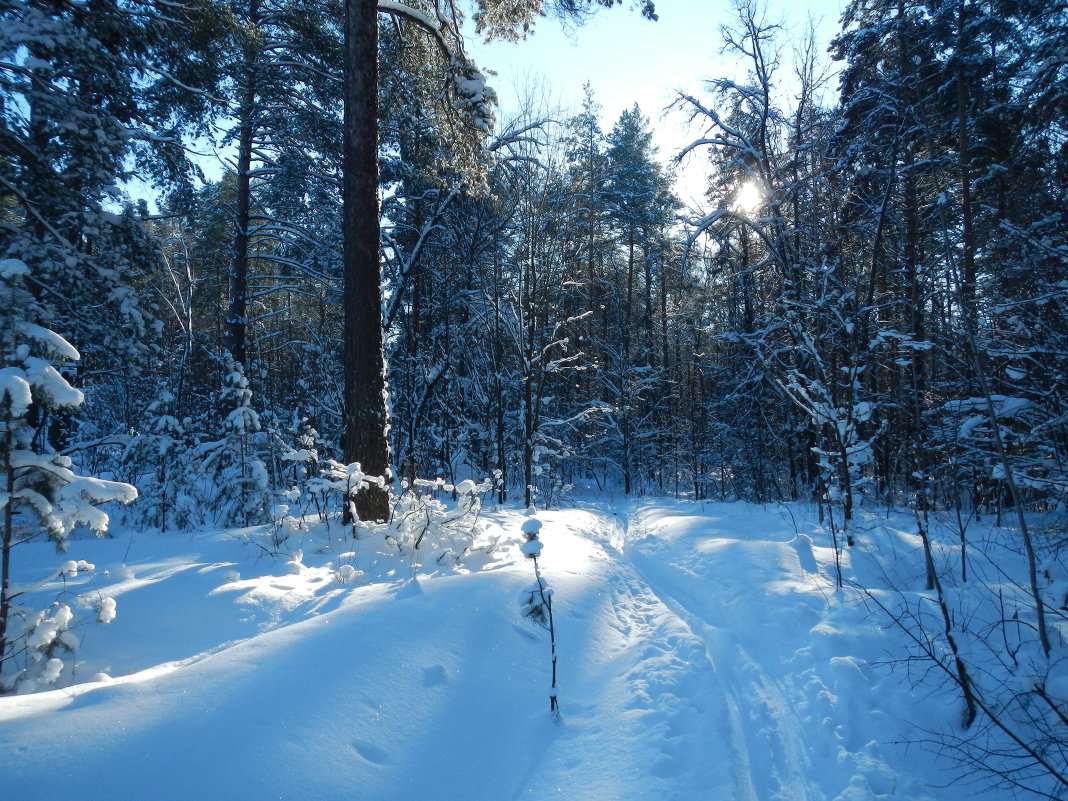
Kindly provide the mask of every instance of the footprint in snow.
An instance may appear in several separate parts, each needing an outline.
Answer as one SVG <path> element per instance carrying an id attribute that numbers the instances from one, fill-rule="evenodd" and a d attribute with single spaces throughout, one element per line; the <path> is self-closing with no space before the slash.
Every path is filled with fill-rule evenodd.
<path id="1" fill-rule="evenodd" d="M 518 625 L 513 624 L 513 629 L 521 636 L 529 640 L 538 641 L 538 636 L 533 632 Z"/>
<path id="2" fill-rule="evenodd" d="M 389 764 L 390 760 L 388 754 L 383 750 L 372 744 L 362 741 L 356 741 L 352 743 L 352 747 L 358 756 L 371 763 L 375 764 L 384 765 Z"/>
<path id="3" fill-rule="evenodd" d="M 430 687 L 445 683 L 447 679 L 447 672 L 444 666 L 440 665 L 435 665 L 424 669 L 424 686 Z"/>

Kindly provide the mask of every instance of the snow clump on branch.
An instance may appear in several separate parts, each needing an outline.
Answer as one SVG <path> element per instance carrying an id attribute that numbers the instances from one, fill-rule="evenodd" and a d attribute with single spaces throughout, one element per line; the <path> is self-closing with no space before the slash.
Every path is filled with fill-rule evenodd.
<path id="1" fill-rule="evenodd" d="M 484 135 L 492 134 L 496 120 L 494 107 L 497 103 L 497 95 L 494 89 L 488 85 L 484 74 L 473 61 L 460 54 L 454 61 L 450 71 L 454 96 L 453 104 L 462 117 L 469 122 Z"/>

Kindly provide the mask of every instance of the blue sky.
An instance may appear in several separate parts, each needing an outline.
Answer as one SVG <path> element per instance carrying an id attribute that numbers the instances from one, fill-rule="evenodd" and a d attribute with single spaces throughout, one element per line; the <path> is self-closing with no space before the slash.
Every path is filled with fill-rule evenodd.
<path id="1" fill-rule="evenodd" d="M 721 27 L 736 20 L 733 0 L 657 0 L 658 21 L 650 23 L 629 7 L 630 3 L 597 14 L 585 25 L 566 33 L 554 19 L 540 19 L 533 36 L 519 43 L 497 42 L 488 45 L 473 38 L 468 41 L 468 51 L 481 66 L 498 72 L 491 81 L 500 96 L 502 118 L 514 112 L 523 86 L 539 81 L 548 88 L 551 99 L 568 108 L 576 109 L 581 105 L 583 83 L 589 80 L 602 110 L 602 126 L 607 131 L 622 112 L 637 102 L 652 121 L 662 156 L 668 157 L 697 136 L 685 130 L 685 121 L 676 113 L 662 118 L 663 108 L 672 102 L 678 89 L 700 94 L 703 80 L 717 76 L 744 77 L 744 70 L 734 57 L 722 53 Z M 823 49 L 837 30 L 842 0 L 811 0 L 807 3 L 773 0 L 767 6 L 767 19 L 783 21 L 783 78 L 789 74 L 785 64 L 795 43 L 801 44 L 810 16 L 818 22 L 817 33 Z M 687 168 L 690 177 L 699 168 Z"/>

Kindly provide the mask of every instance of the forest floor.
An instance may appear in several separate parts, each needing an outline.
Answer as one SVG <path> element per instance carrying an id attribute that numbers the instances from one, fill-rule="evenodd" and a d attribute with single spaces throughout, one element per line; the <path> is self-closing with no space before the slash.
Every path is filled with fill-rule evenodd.
<path id="1" fill-rule="evenodd" d="M 872 598 L 892 606 L 896 591 L 922 589 L 923 558 L 903 516 L 869 514 L 858 528 L 857 546 L 844 552 L 843 572 L 873 592 L 835 588 L 834 550 L 812 507 L 623 500 L 541 512 L 542 573 L 554 590 L 561 717 L 549 715 L 549 634 L 520 615 L 520 594 L 534 580 L 532 564 L 520 554 L 522 512 L 508 509 L 485 511 L 483 537 L 497 546 L 447 570 L 426 553 L 420 565 L 382 539 L 354 542 L 335 529 L 293 533 L 272 556 L 268 529 L 172 534 L 120 531 L 111 539 L 72 541 L 66 557 L 95 563 L 95 572 L 36 589 L 40 608 L 61 600 L 84 620 L 104 595 L 118 602 L 115 622 L 73 628 L 81 639 L 76 661 L 67 659 L 57 689 L 0 697 L 0 795 L 6 799 L 201 799 L 395 801 L 503 801 L 558 798 L 573 801 L 823 801 L 1004 799 L 1012 796 L 973 785 L 948 785 L 954 765 L 918 742 L 961 719 L 960 696 L 921 666 L 909 671 L 907 643 Z M 56 568 L 57 556 L 45 543 L 19 546 L 15 582 L 32 583 Z M 341 563 L 352 564 L 363 576 L 353 584 L 337 580 Z"/>

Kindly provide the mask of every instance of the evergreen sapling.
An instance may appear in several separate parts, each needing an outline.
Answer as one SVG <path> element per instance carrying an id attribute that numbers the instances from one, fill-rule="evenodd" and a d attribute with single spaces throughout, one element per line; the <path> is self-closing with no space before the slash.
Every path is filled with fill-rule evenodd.
<path id="1" fill-rule="evenodd" d="M 67 537 L 77 526 L 84 525 L 99 535 L 108 529 L 108 515 L 96 507 L 111 500 L 129 504 L 137 497 L 137 490 L 130 484 L 77 475 L 70 458 L 55 451 L 48 442 L 49 416 L 57 410 L 74 410 L 83 403 L 83 393 L 70 385 L 60 370 L 64 364 L 80 360 L 80 354 L 64 337 L 30 320 L 35 305 L 26 285 L 32 276 L 29 267 L 19 259 L 0 260 L 0 474 L 3 482 L 0 497 L 0 670 L 10 669 L 15 655 L 28 655 L 33 662 L 0 687 L 11 686 L 25 677 L 29 668 L 44 661 L 37 677 L 46 683 L 55 683 L 64 664 L 56 655 L 57 649 L 73 650 L 77 640 L 67 633 L 72 617 L 69 607 L 60 603 L 48 615 L 15 606 L 14 601 L 29 590 L 14 587 L 11 580 L 12 549 L 42 535 L 52 540 L 59 551 L 65 550 Z M 50 579 L 76 576 L 84 564 L 69 560 Z M 14 634 L 14 617 L 27 621 L 20 634 Z"/>

